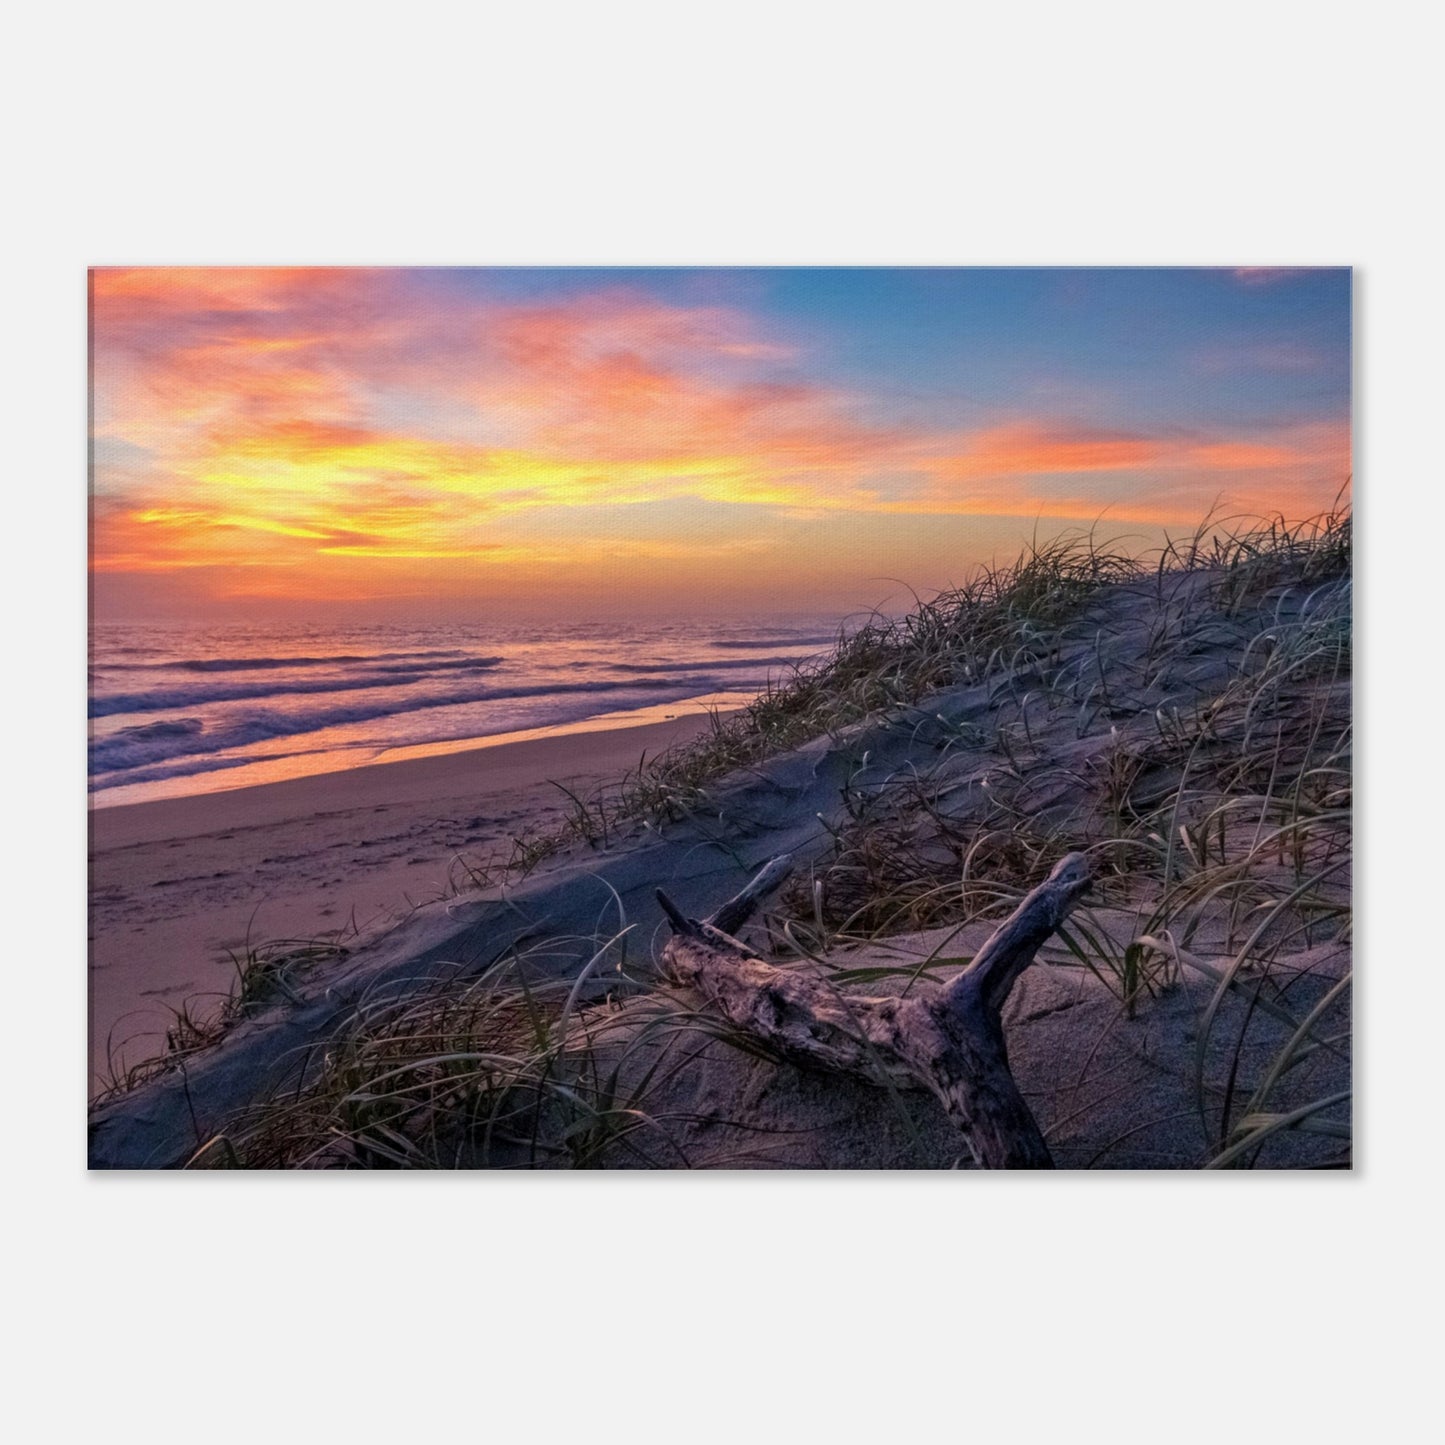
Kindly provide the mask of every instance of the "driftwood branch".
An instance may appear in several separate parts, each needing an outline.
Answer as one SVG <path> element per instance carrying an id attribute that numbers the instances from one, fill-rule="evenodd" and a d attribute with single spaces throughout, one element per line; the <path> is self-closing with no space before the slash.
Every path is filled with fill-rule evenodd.
<path id="1" fill-rule="evenodd" d="M 659 890 L 658 898 L 675 931 L 662 953 L 663 968 L 674 981 L 697 987 L 728 1020 L 795 1062 L 894 1085 L 920 1082 L 933 1091 L 959 1125 L 977 1162 L 984 1168 L 1053 1168 L 1047 1146 L 1010 1073 L 1000 1013 L 1016 980 L 1090 885 L 1091 870 L 1084 854 L 1065 856 L 987 941 L 966 970 L 930 996 L 903 998 L 847 996 L 814 972 L 770 964 L 732 935 L 792 870 L 786 856 L 769 863 L 740 894 L 702 922 L 685 918 Z"/>

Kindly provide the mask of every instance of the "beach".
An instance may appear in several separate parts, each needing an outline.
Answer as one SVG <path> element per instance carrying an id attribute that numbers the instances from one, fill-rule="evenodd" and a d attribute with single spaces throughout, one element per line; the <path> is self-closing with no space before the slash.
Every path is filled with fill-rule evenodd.
<path id="1" fill-rule="evenodd" d="M 1352 757 L 1351 277 L 1347 268 L 909 268 L 568 270 L 96 267 L 91 276 L 88 778 L 91 812 L 89 1160 L 93 1168 L 1345 1168 L 1351 1163 Z"/>
<path id="2" fill-rule="evenodd" d="M 419 755 L 257 786 L 99 809 L 93 814 L 93 1066 L 131 1085 L 91 1111 L 92 1168 L 1032 1168 L 1349 1167 L 1351 841 L 1348 520 L 1330 518 L 1312 533 L 1243 536 L 1239 565 L 1138 573 L 1094 552 L 1050 552 L 928 627 L 932 614 L 846 640 L 825 664 L 741 714 L 696 756 L 645 772 L 643 810 L 600 836 L 596 790 L 713 726 L 699 698 L 667 705 L 673 717 L 629 713 L 463 749 L 437 738 Z M 581 805 L 593 822 L 529 867 L 478 876 L 522 838 L 553 831 Z M 244 1003 L 220 1016 L 240 955 L 280 942 L 247 973 Z M 1028 605 L 1037 650 L 1016 661 L 999 647 Z M 160 1051 L 182 1006 L 197 1020 L 160 1065 L 126 1074 Z"/>
<path id="3" fill-rule="evenodd" d="M 348 944 L 375 935 L 424 902 L 452 895 L 469 881 L 464 863 L 509 853 L 513 836 L 544 832 L 567 816 L 572 804 L 554 781 L 575 791 L 616 778 L 648 756 L 698 735 L 710 726 L 705 712 L 676 710 L 666 720 L 498 740 L 487 745 L 201 795 L 92 809 L 90 823 L 89 1007 L 91 1092 L 103 1086 L 112 1072 L 161 1051 L 174 1010 L 186 1003 L 217 1008 L 237 978 L 232 956 L 266 940 L 332 937 Z"/>
<path id="4" fill-rule="evenodd" d="M 621 774 L 708 726 L 707 716 L 742 706 L 817 650 L 830 634 L 819 618 L 669 618 L 642 623 L 597 620 L 449 623 L 182 622 L 97 625 L 90 657 L 90 1085 L 93 1092 L 138 1062 L 164 1052 L 177 1009 L 213 1018 L 238 978 L 235 958 L 274 940 L 322 940 L 355 947 L 423 903 L 452 895 L 472 880 L 467 868 L 510 856 L 514 837 L 537 838 L 565 818 L 574 805 L 554 780 L 577 792 Z"/>
<path id="5" fill-rule="evenodd" d="M 106 624 L 93 629 L 90 664 L 88 785 L 101 807 L 216 792 L 347 770 L 402 757 L 468 747 L 480 741 L 634 721 L 658 720 L 705 697 L 724 709 L 741 705 L 834 640 L 833 620 L 672 617 L 648 622 L 582 620 L 504 624 L 493 619 L 441 624 Z"/>

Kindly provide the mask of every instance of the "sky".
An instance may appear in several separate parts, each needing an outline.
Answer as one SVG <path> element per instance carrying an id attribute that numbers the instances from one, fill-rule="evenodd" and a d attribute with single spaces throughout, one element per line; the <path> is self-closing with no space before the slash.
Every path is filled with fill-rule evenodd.
<path id="1" fill-rule="evenodd" d="M 1215 514 L 1306 518 L 1329 508 L 1350 479 L 1350 272 L 1342 269 L 821 269 L 748 270 L 109 268 L 91 272 L 92 594 L 96 620 L 467 620 L 485 617 L 840 614 L 960 583 L 981 563 L 1011 562 L 1029 538 L 1081 527 L 1141 552 Z"/>

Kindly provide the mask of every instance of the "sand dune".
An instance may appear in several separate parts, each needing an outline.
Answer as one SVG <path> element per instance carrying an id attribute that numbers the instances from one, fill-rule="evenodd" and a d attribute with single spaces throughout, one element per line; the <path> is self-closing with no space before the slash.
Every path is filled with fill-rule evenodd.
<path id="1" fill-rule="evenodd" d="M 346 955 L 301 960 L 285 985 L 232 1012 L 222 1040 L 171 1056 L 148 1082 L 92 1111 L 92 1167 L 177 1167 L 188 1162 L 347 1167 L 949 1167 L 970 1162 L 954 1118 L 927 1087 L 881 1088 L 762 1053 L 746 1019 L 659 976 L 664 888 L 678 917 L 705 918 L 771 857 L 790 854 L 796 874 L 751 928 L 752 947 L 782 969 L 814 970 L 831 997 L 946 987 L 990 932 L 1066 852 L 1086 851 L 1097 884 L 1007 1002 L 1008 1064 L 1057 1164 L 1075 1168 L 1340 1167 L 1350 1154 L 1351 699 L 1348 525 L 1329 525 L 1312 548 L 1276 531 L 1240 544 L 1237 563 L 1142 576 L 1091 556 L 1024 573 L 1003 591 L 840 650 L 827 672 L 800 679 L 792 705 L 816 710 L 775 749 L 734 754 L 679 806 L 617 816 L 604 844 L 577 839 L 532 868 L 446 899 L 446 858 L 561 812 L 545 779 L 619 773 L 664 735 L 634 733 L 437 759 L 97 819 L 96 887 L 118 889 L 95 922 L 98 941 L 132 907 L 131 978 L 183 991 L 183 979 L 162 976 L 161 947 L 189 937 L 193 957 L 226 946 L 259 900 L 273 921 L 320 908 L 376 910 Z M 769 1018 L 791 1007 L 764 989 L 754 1000 Z M 96 956 L 122 976 L 119 945 L 108 939 Z M 738 720 L 754 729 L 778 699 Z"/>

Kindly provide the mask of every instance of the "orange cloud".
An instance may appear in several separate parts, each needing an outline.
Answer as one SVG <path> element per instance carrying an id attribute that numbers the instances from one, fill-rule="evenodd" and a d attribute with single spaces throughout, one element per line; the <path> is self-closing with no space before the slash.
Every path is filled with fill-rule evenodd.
<path id="1" fill-rule="evenodd" d="M 139 460 L 97 469 L 92 562 L 99 573 L 159 573 L 207 568 L 277 575 L 244 583 L 247 594 L 336 595 L 375 568 L 407 573 L 419 588 L 442 567 L 473 562 L 473 582 L 512 567 L 575 567 L 616 554 L 619 542 L 577 536 L 559 547 L 556 520 L 570 509 L 687 502 L 735 510 L 738 530 L 707 544 L 753 557 L 758 528 L 786 521 L 913 515 L 1090 518 L 1110 506 L 1113 517 L 1189 523 L 1222 492 L 1262 511 L 1290 503 L 1311 511 L 1327 504 L 1348 471 L 1349 439 L 1345 424 L 1217 436 L 1086 427 L 1042 415 L 955 429 L 872 420 L 867 399 L 801 376 L 798 351 L 736 308 L 673 305 L 615 288 L 540 307 L 477 299 L 422 304 L 385 273 L 302 270 L 98 271 L 93 280 L 97 441 L 138 448 Z M 632 539 L 627 553 L 639 566 L 684 558 L 687 539 Z"/>
<path id="2" fill-rule="evenodd" d="M 935 467 L 935 475 L 958 481 L 976 478 L 1024 477 L 1062 473 L 1136 470 L 1159 460 L 1162 445 L 1157 439 L 1079 429 L 1072 430 L 1037 422 L 985 430 L 963 439 L 967 448 L 959 455 L 942 459 Z"/>

